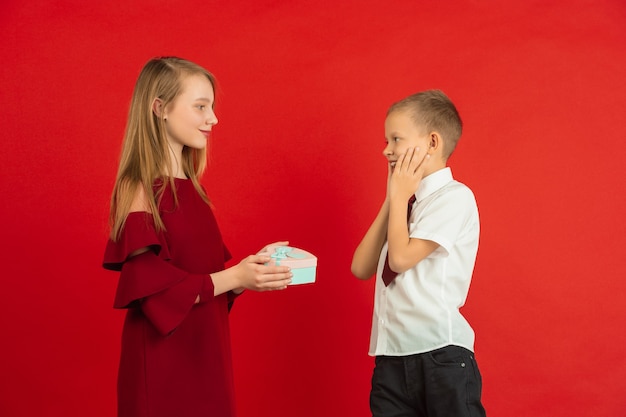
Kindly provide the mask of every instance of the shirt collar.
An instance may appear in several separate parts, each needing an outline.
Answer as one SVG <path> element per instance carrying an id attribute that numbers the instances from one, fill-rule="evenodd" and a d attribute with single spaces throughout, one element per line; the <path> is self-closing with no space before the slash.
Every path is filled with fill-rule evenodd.
<path id="1" fill-rule="evenodd" d="M 451 169 L 449 167 L 445 167 L 423 178 L 415 194 L 417 202 L 421 201 L 433 193 L 440 189 L 453 180 Z"/>

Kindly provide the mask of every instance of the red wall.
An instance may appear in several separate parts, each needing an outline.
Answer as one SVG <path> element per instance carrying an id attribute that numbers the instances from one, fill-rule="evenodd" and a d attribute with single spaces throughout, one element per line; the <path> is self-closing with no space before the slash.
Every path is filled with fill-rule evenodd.
<path id="1" fill-rule="evenodd" d="M 349 274 L 350 256 L 384 197 L 386 169 L 382 155 L 384 114 L 389 103 L 419 90 L 436 87 L 445 90 L 457 104 L 467 128 L 451 164 L 456 177 L 474 188 L 481 212 L 482 236 L 474 280 L 465 312 L 477 332 L 477 353 L 484 377 L 484 402 L 490 416 L 617 416 L 626 413 L 623 376 L 626 371 L 625 189 L 624 180 L 626 85 L 626 6 L 622 0 L 505 2 L 493 0 L 444 2 L 447 6 L 412 0 L 380 2 L 369 1 L 301 2 L 260 0 L 245 2 L 170 1 L 86 2 L 77 0 L 20 2 L 9 0 L 0 5 L 0 113 L 0 196 L 2 288 L 0 295 L 0 416 L 112 416 L 115 408 L 115 383 L 122 313 L 111 308 L 117 276 L 101 269 L 108 205 L 131 91 L 140 67 L 153 55 L 174 54 L 196 61 L 213 71 L 222 85 L 210 169 L 205 178 L 226 240 L 238 260 L 273 240 L 287 239 L 319 256 L 318 283 L 271 294 L 245 294 L 231 313 L 238 404 L 241 417 L 368 416 L 369 383 L 373 361 L 367 355 L 374 282 L 360 282 Z"/>

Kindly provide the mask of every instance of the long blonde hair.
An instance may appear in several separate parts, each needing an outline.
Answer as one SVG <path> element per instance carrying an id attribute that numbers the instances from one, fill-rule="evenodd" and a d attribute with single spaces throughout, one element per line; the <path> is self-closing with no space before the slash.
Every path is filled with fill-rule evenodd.
<path id="1" fill-rule="evenodd" d="M 153 58 L 144 66 L 136 82 L 130 106 L 116 181 L 112 194 L 110 214 L 111 238 L 117 240 L 124 225 L 139 187 L 144 189 L 148 206 L 148 211 L 152 213 L 157 231 L 166 229 L 158 212 L 158 201 L 168 183 L 174 193 L 175 204 L 177 202 L 169 146 L 166 136 L 165 122 L 162 116 L 157 116 L 153 110 L 153 103 L 158 97 L 164 108 L 174 100 L 182 91 L 182 78 L 191 75 L 204 75 L 211 83 L 215 91 L 216 83 L 214 76 L 202 67 L 189 61 L 174 57 Z M 189 178 L 200 195 L 208 203 L 208 199 L 199 181 L 207 163 L 207 149 L 192 149 L 185 145 L 182 156 L 182 166 L 184 174 Z M 160 186 L 155 193 L 153 187 L 157 179 L 162 179 Z"/>

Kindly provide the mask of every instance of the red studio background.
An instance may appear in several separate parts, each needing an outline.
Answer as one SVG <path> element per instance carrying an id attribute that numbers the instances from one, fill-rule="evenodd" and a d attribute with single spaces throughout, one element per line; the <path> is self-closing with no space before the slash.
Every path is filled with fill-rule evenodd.
<path id="1" fill-rule="evenodd" d="M 481 213 L 482 233 L 474 279 L 464 311 L 477 332 L 476 349 L 484 380 L 484 403 L 490 416 L 625 416 L 626 331 L 625 198 L 626 4 L 622 0 L 501 2 L 497 1 L 269 1 L 27 1 L 4 0 L 0 6 L 1 105 L 0 217 L 2 233 L 0 311 L 0 416 L 112 416 L 115 411 L 115 384 L 123 312 L 111 309 L 117 276 L 100 268 L 107 231 L 108 205 L 132 88 L 142 64 L 155 55 L 179 55 L 208 67 L 219 79 L 218 125 L 211 143 L 211 165 L 204 179 L 226 241 L 237 261 L 272 241 L 284 239 L 319 256 L 318 283 L 275 293 L 246 293 L 230 313 L 239 417 L 320 417 L 367 416 L 372 360 L 367 354 L 373 298 L 373 281 L 360 281 L 349 274 L 352 253 L 384 197 L 383 121 L 387 105 L 413 92 L 440 87 L 456 102 L 465 124 L 464 135 L 450 164 L 456 177 L 474 189 Z"/>

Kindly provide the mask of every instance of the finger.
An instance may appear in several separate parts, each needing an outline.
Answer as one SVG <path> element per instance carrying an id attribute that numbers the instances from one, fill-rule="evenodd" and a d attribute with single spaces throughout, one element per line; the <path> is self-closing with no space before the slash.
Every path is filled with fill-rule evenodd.
<path id="1" fill-rule="evenodd" d="M 406 165 L 410 159 L 407 159 L 408 154 L 410 150 L 410 148 L 401 155 L 400 155 L 396 163 L 395 171 L 399 173 L 403 171 L 403 169 L 406 169 L 405 163 Z"/>
<path id="2" fill-rule="evenodd" d="M 417 168 L 418 167 L 420 162 L 419 159 L 419 152 L 420 148 L 413 148 L 409 151 L 411 151 L 411 158 L 409 161 L 407 169 L 410 173 L 414 173 Z"/>
<path id="3" fill-rule="evenodd" d="M 289 243 L 289 241 L 279 241 L 267 245 L 263 248 L 261 252 L 263 252 L 267 251 L 270 246 L 287 246 Z"/>
<path id="4" fill-rule="evenodd" d="M 262 254 L 268 252 L 268 248 L 271 246 L 288 246 L 289 242 L 290 241 L 279 241 L 267 245 L 256 254 Z"/>
<path id="5" fill-rule="evenodd" d="M 289 273 L 285 274 L 276 274 L 268 275 L 263 278 L 264 282 L 260 287 L 264 290 L 269 290 L 284 289 L 292 282 L 292 278 L 293 274 Z"/>
<path id="6" fill-rule="evenodd" d="M 409 174 L 415 174 L 423 161 L 423 157 L 420 157 L 419 153 L 420 149 L 419 147 L 414 147 L 416 148 L 411 148 L 407 150 L 407 155 L 409 158 L 406 169 Z"/>
<path id="7" fill-rule="evenodd" d="M 420 160 L 419 158 L 419 163 L 415 169 L 415 174 L 420 174 L 420 175 L 424 172 L 429 160 L 430 160 L 430 154 L 426 153 Z"/>
<path id="8" fill-rule="evenodd" d="M 283 282 L 288 281 L 290 282 L 293 276 L 293 272 L 287 271 L 289 272 L 285 272 L 270 274 L 268 276 L 268 282 L 274 283 L 274 284 Z"/>
<path id="9" fill-rule="evenodd" d="M 417 162 L 417 157 L 416 148 L 413 148 L 406 152 L 409 155 L 407 163 L 406 172 L 413 175 L 418 165 Z"/>
<path id="10" fill-rule="evenodd" d="M 269 265 L 260 265 L 257 270 L 259 274 L 265 275 L 282 274 L 290 273 L 291 272 L 291 268 L 289 266 L 268 264 Z"/>
<path id="11" fill-rule="evenodd" d="M 263 265 L 271 260 L 271 257 L 266 254 L 260 253 L 261 254 L 252 255 L 248 256 L 247 261 L 250 263 L 259 264 Z"/>
<path id="12" fill-rule="evenodd" d="M 289 284 L 291 284 L 292 281 L 291 278 L 283 280 L 274 282 L 272 288 L 276 290 L 281 290 L 287 288 Z"/>
<path id="13" fill-rule="evenodd" d="M 282 280 L 290 279 L 293 275 L 290 267 L 286 266 L 262 265 L 256 268 L 257 282 L 262 283 L 267 283 L 274 282 Z"/>
<path id="14" fill-rule="evenodd" d="M 408 148 L 403 157 L 402 165 L 404 170 L 408 172 L 413 172 L 413 168 L 415 163 L 415 161 L 417 158 L 417 153 L 419 152 L 419 148 Z"/>
<path id="15" fill-rule="evenodd" d="M 277 241 L 279 242 L 275 242 L 267 246 L 287 246 L 289 243 L 289 241 Z"/>

